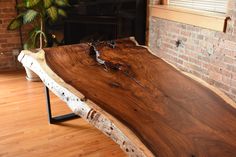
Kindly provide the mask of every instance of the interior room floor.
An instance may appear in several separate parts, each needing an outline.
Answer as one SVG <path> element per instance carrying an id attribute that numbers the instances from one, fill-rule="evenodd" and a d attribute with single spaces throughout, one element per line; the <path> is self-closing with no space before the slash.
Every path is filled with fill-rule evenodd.
<path id="1" fill-rule="evenodd" d="M 82 119 L 76 119 L 54 125 L 49 125 L 47 118 L 46 103 L 43 85 L 41 82 L 26 82 L 24 70 L 19 72 L 0 72 L 0 116 L 1 114 L 0 123 L 0 157 L 63 157 L 111 157 L 109 156 L 122 157 L 126 155 L 124 154 L 117 144 L 116 144 L 102 133 Z M 71 112 L 64 103 L 55 96 L 51 96 L 51 100 L 53 115 L 68 113 Z"/>

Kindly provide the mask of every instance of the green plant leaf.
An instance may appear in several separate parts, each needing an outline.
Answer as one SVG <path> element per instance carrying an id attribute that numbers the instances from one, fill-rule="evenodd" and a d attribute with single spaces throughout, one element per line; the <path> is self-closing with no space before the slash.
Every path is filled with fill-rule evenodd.
<path id="1" fill-rule="evenodd" d="M 58 9 L 58 14 L 64 17 L 67 17 L 67 13 L 62 9 Z"/>
<path id="2" fill-rule="evenodd" d="M 31 22 L 37 17 L 38 13 L 38 12 L 32 9 L 28 9 L 30 10 L 27 10 L 23 17 L 23 23 L 26 24 Z"/>
<path id="3" fill-rule="evenodd" d="M 51 6 L 51 7 L 47 9 L 47 13 L 50 19 L 54 22 L 57 20 L 58 16 L 58 12 L 56 7 L 55 6 Z"/>
<path id="4" fill-rule="evenodd" d="M 31 41 L 30 39 L 26 41 L 23 46 L 24 50 L 27 50 L 35 48 L 35 46 L 33 44 L 32 39 Z"/>
<path id="5" fill-rule="evenodd" d="M 16 6 L 16 8 L 21 9 L 26 8 L 25 3 L 18 3 Z"/>
<path id="6" fill-rule="evenodd" d="M 12 20 L 9 24 L 7 28 L 9 30 L 13 30 L 17 29 L 22 26 L 22 19 L 20 18 L 16 18 Z"/>
<path id="7" fill-rule="evenodd" d="M 63 7 L 70 6 L 68 2 L 68 0 L 55 0 L 55 4 L 58 6 Z"/>
<path id="8" fill-rule="evenodd" d="M 35 27 L 29 31 L 29 38 L 34 38 L 35 33 L 41 29 L 39 27 Z"/>
<path id="9" fill-rule="evenodd" d="M 43 0 L 44 4 L 45 9 L 46 8 L 49 8 L 52 4 L 53 0 Z"/>
<path id="10" fill-rule="evenodd" d="M 25 5 L 27 8 L 31 8 L 38 4 L 40 1 L 41 0 L 24 0 Z"/>

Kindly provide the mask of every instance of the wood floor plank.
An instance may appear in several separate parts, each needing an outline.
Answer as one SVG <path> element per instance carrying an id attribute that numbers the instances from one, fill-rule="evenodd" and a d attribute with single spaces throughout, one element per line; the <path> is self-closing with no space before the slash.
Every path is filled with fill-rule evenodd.
<path id="1" fill-rule="evenodd" d="M 26 81 L 24 71 L 18 71 L 16 72 L 6 72 L 0 73 L 0 116 L 1 114 L 0 123 L 0 157 L 30 157 L 34 156 L 41 157 L 87 157 L 100 157 L 111 156 L 122 157 L 126 156 L 119 147 L 119 146 L 106 136 L 83 120 L 81 119 L 77 119 L 69 121 L 56 125 L 48 125 L 47 118 L 43 84 L 39 82 L 34 83 Z M 57 97 L 52 95 L 52 102 L 53 114 L 61 114 L 71 112 L 64 103 L 60 101 Z"/>

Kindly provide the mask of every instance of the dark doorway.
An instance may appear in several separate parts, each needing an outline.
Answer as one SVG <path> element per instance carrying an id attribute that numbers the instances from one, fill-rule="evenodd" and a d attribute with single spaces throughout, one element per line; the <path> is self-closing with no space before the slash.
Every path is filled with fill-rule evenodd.
<path id="1" fill-rule="evenodd" d="M 108 40 L 127 37 L 134 36 L 139 43 L 140 44 L 145 44 L 145 38 L 146 16 L 146 0 L 70 0 L 72 7 L 67 10 L 68 14 L 68 18 L 67 18 L 58 24 L 54 24 L 54 26 L 48 29 L 52 31 L 60 30 L 65 33 L 63 37 L 65 44 L 72 44 L 90 41 L 93 40 Z"/>

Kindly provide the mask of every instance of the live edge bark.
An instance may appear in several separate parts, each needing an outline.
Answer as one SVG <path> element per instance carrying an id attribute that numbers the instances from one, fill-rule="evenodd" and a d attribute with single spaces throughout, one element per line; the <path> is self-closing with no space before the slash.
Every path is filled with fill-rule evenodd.
<path id="1" fill-rule="evenodd" d="M 120 145 L 121 149 L 125 152 L 130 156 L 139 157 L 153 157 L 153 154 L 136 135 L 135 133 L 113 116 L 94 103 L 90 100 L 85 98 L 85 96 L 73 87 L 64 81 L 55 73 L 51 69 L 46 62 L 45 54 L 44 50 L 40 50 L 36 53 L 25 50 L 19 55 L 18 59 L 24 66 L 34 71 L 41 79 L 48 88 L 61 99 L 66 102 L 72 111 L 80 116 L 112 139 L 118 144 Z M 227 103 L 236 108 L 235 102 L 234 102 L 221 92 L 203 81 L 186 73 L 183 73 L 196 81 L 197 81 L 209 89 L 210 89 L 223 99 Z M 165 132 L 164 135 L 166 136 L 170 135 Z M 189 145 L 185 146 L 189 148 Z M 149 50 L 150 54 L 152 52 Z"/>
<path id="2" fill-rule="evenodd" d="M 122 124 L 114 117 L 103 110 L 90 100 L 86 100 L 83 95 L 71 86 L 67 84 L 52 71 L 47 65 L 45 59 L 45 54 L 44 50 L 40 50 L 36 53 L 31 53 L 33 52 L 27 50 L 23 50 L 18 57 L 18 60 L 26 67 L 30 69 L 36 73 L 41 79 L 46 86 L 56 95 L 62 100 L 67 103 L 70 109 L 76 114 L 80 116 L 101 131 L 108 136 L 114 141 L 119 144 L 122 150 L 127 153 L 128 156 L 135 157 L 150 157 L 154 156 L 138 138 L 127 127 Z"/>

